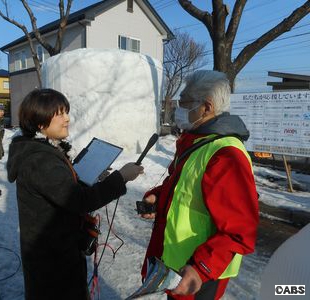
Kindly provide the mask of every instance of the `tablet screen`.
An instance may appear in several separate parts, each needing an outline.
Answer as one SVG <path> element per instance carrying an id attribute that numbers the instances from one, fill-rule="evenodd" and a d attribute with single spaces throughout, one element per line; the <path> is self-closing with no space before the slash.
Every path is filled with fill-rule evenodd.
<path id="1" fill-rule="evenodd" d="M 73 167 L 81 181 L 90 186 L 97 182 L 98 178 L 101 173 L 109 168 L 109 167 L 122 151 L 122 148 L 102 140 L 95 138 L 93 138 L 86 148 L 83 149 L 75 159 L 73 163 Z"/>

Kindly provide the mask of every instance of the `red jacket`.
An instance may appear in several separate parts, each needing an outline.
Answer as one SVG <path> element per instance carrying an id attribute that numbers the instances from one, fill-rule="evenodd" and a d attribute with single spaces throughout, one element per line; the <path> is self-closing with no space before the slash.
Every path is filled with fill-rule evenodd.
<path id="1" fill-rule="evenodd" d="M 217 229 L 216 233 L 197 248 L 191 258 L 190 263 L 196 270 L 204 282 L 210 280 L 216 280 L 224 271 L 232 259 L 235 253 L 245 254 L 252 253 L 254 250 L 259 219 L 258 214 L 258 201 L 254 178 L 249 161 L 242 151 L 234 147 L 230 146 L 221 149 L 214 154 L 207 165 L 201 184 L 203 197 L 204 202 L 210 214 Z M 185 158 L 174 168 L 174 160 L 169 167 L 169 175 L 164 181 L 162 185 L 155 188 L 145 194 L 145 196 L 152 194 L 157 195 L 157 212 L 153 230 L 148 248 L 146 254 L 146 258 L 152 256 L 161 257 L 163 250 L 164 233 L 167 215 L 171 202 L 174 188 L 177 183 L 177 178 L 186 160 Z M 201 135 L 188 133 L 183 133 L 176 143 L 176 157 L 180 156 L 182 153 L 192 145 L 194 140 L 205 135 Z M 199 262 L 201 262 L 210 269 L 210 273 L 203 268 Z M 145 276 L 146 266 L 145 261 L 142 271 L 142 276 Z M 192 299 L 188 298 L 182 297 L 182 299 Z"/>

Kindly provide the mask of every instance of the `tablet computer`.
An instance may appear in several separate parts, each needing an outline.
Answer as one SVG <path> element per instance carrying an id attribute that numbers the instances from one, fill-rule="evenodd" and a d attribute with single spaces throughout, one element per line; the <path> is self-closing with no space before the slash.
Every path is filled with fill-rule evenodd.
<path id="1" fill-rule="evenodd" d="M 80 181 L 84 182 L 86 185 L 91 186 L 98 181 L 98 178 L 103 171 L 107 170 L 114 161 L 119 155 L 122 151 L 124 149 L 120 147 L 97 138 L 93 138 L 87 146 L 87 147 L 82 150 L 73 161 L 73 167 L 77 174 Z"/>

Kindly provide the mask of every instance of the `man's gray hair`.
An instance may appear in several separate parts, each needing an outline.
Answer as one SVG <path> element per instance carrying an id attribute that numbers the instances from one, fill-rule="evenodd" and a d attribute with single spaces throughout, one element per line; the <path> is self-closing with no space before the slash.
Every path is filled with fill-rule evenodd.
<path id="1" fill-rule="evenodd" d="M 231 91 L 229 82 L 225 74 L 221 72 L 208 70 L 198 70 L 190 75 L 185 79 L 186 85 L 184 89 L 181 93 L 181 97 L 188 97 L 194 101 L 205 102 L 208 96 L 214 105 L 215 115 L 218 115 L 224 112 L 229 111 L 230 107 L 230 95 Z"/>

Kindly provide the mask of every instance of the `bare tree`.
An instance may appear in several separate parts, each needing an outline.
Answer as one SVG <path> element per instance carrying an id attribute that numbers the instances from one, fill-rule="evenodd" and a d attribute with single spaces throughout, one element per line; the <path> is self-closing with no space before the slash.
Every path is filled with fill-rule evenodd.
<path id="1" fill-rule="evenodd" d="M 243 11 L 248 0 L 235 0 L 235 2 L 228 25 L 227 30 L 225 30 L 226 19 L 229 14 L 229 7 L 223 3 L 223 0 L 212 0 L 212 13 L 199 9 L 188 0 L 177 0 L 180 4 L 187 12 L 205 25 L 210 35 L 213 45 L 214 70 L 225 72 L 229 79 L 233 90 L 235 78 L 242 69 L 252 58 L 256 54 L 263 48 L 278 37 L 289 30 L 310 12 L 310 2 L 309 0 L 292 12 L 289 16 L 251 43 L 245 46 L 239 53 L 236 58 L 232 59 L 232 54 L 233 46 Z"/>
<path id="2" fill-rule="evenodd" d="M 166 80 L 165 97 L 173 98 L 179 89 L 182 83 L 185 76 L 194 70 L 202 67 L 205 63 L 204 54 L 205 56 L 205 45 L 196 42 L 188 33 L 184 32 L 175 31 L 174 34 L 175 38 L 165 45 L 164 52 L 164 68 Z"/>
<path id="3" fill-rule="evenodd" d="M 34 63 L 36 70 L 39 83 L 40 87 L 42 85 L 41 76 L 41 66 L 37 52 L 34 46 L 34 39 L 39 43 L 46 49 L 50 56 L 53 56 L 60 53 L 62 47 L 62 43 L 71 7 L 73 0 L 67 0 L 66 9 L 65 8 L 64 0 L 59 0 L 59 16 L 60 14 L 59 25 L 55 45 L 52 46 L 41 34 L 37 26 L 37 20 L 31 8 L 26 0 L 20 0 L 30 19 L 31 24 L 32 28 L 32 32 L 28 30 L 26 26 L 23 24 L 10 17 L 9 13 L 8 4 L 8 0 L 1 0 L 5 10 L 4 14 L 0 9 L 0 15 L 3 19 L 21 29 L 24 33 L 28 41 Z"/>
<path id="4" fill-rule="evenodd" d="M 163 107 L 164 113 L 163 122 L 166 123 L 170 121 L 171 101 L 181 86 L 185 77 L 191 72 L 202 67 L 205 63 L 205 45 L 198 43 L 186 32 L 181 32 L 176 30 L 174 33 L 175 38 L 165 45 L 164 50 L 164 62 L 165 84 L 164 100 Z"/>

